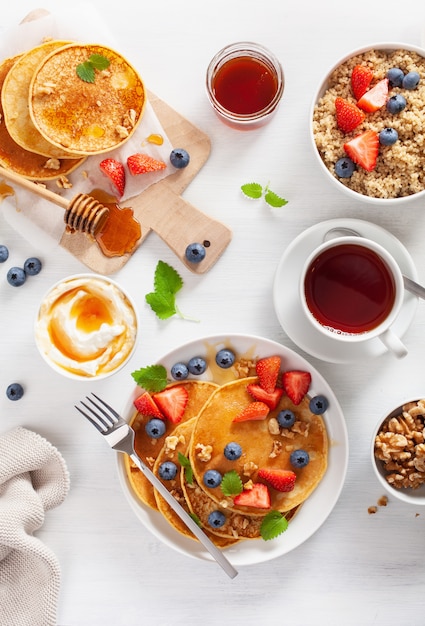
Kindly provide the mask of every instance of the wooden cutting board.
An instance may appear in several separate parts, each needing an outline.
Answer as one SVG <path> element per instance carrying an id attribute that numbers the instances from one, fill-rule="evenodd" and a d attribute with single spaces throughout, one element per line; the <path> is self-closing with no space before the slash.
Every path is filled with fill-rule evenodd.
<path id="1" fill-rule="evenodd" d="M 141 245 L 151 231 L 160 237 L 189 269 L 196 273 L 203 273 L 211 268 L 223 252 L 231 240 L 231 231 L 222 223 L 213 219 L 183 199 L 181 195 L 188 185 L 198 173 L 208 158 L 211 146 L 208 136 L 179 114 L 163 101 L 149 91 L 149 100 L 166 134 L 174 147 L 187 150 L 191 158 L 188 166 L 150 186 L 139 195 L 125 201 L 122 206 L 133 208 L 135 217 L 141 222 L 142 237 L 136 248 Z M 95 243 L 90 242 L 86 236 L 78 233 L 69 234 L 64 232 L 59 244 L 82 261 L 88 267 L 100 274 L 110 274 L 117 271 L 130 259 L 131 255 L 109 258 L 105 257 Z M 185 257 L 186 246 L 195 242 L 206 245 L 206 258 L 199 264 L 188 263 Z"/>

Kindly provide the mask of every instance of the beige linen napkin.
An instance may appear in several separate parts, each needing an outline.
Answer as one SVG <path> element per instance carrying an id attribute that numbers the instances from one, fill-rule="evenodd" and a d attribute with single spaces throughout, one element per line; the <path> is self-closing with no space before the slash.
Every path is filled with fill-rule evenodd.
<path id="1" fill-rule="evenodd" d="M 64 460 L 56 448 L 38 434 L 23 427 L 19 427 L 0 436 L 0 626 L 50 626 L 56 624 L 57 603 L 60 584 L 60 568 L 56 557 L 33 533 L 42 526 L 46 511 L 57 506 L 62 502 L 69 490 L 69 474 Z"/>

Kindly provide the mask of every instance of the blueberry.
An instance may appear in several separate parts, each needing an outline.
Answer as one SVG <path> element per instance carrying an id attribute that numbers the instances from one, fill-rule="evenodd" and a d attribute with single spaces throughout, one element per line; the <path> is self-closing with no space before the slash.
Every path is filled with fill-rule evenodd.
<path id="1" fill-rule="evenodd" d="M 234 364 L 235 360 L 235 354 L 231 351 L 227 349 L 222 349 L 217 352 L 215 359 L 218 366 L 222 368 L 226 369 L 230 367 Z"/>
<path id="2" fill-rule="evenodd" d="M 414 71 L 409 71 L 404 77 L 402 83 L 402 87 L 408 90 L 412 90 L 416 88 L 419 83 L 420 79 L 418 72 Z"/>
<path id="3" fill-rule="evenodd" d="M 26 275 L 25 271 L 21 268 L 17 267 L 13 267 L 8 270 L 7 276 L 7 280 L 9 284 L 15 287 L 18 287 L 24 284 L 26 279 Z"/>
<path id="4" fill-rule="evenodd" d="M 328 409 L 329 403 L 326 397 L 322 395 L 317 395 L 310 399 L 309 407 L 311 412 L 314 414 L 321 415 Z"/>
<path id="5" fill-rule="evenodd" d="M 206 371 L 207 365 L 206 360 L 201 357 L 197 356 L 199 357 L 194 357 L 190 359 L 187 366 L 190 373 L 194 375 L 200 375 L 204 373 Z"/>
<path id="6" fill-rule="evenodd" d="M 148 436 L 152 438 L 157 439 L 164 435 L 166 428 L 165 422 L 163 420 L 156 418 L 152 418 L 147 422 L 145 426 L 145 430 Z"/>
<path id="7" fill-rule="evenodd" d="M 226 517 L 223 512 L 219 511 L 220 510 L 215 510 L 210 513 L 208 517 L 208 523 L 211 527 L 218 528 L 222 527 L 226 521 Z"/>
<path id="8" fill-rule="evenodd" d="M 219 486 L 221 483 L 222 479 L 222 475 L 216 470 L 211 469 L 213 470 L 208 470 L 204 473 L 203 480 L 205 486 L 210 488 L 214 488 Z"/>
<path id="9" fill-rule="evenodd" d="M 41 270 L 42 266 L 42 265 L 41 261 L 37 258 L 35 257 L 31 257 L 27 259 L 26 260 L 24 264 L 24 271 L 25 271 L 27 275 L 33 276 L 39 274 Z"/>
<path id="10" fill-rule="evenodd" d="M 336 175 L 340 178 L 347 178 L 351 177 L 353 173 L 356 169 L 355 163 L 348 157 L 341 157 L 335 164 L 335 171 Z"/>
<path id="11" fill-rule="evenodd" d="M 391 68 L 387 73 L 386 77 L 388 78 L 389 83 L 391 87 L 401 87 L 404 76 L 404 72 L 399 68 Z"/>
<path id="12" fill-rule="evenodd" d="M 230 442 L 225 446 L 224 451 L 224 456 L 229 460 L 236 460 L 240 458 L 242 454 L 242 449 L 240 445 L 238 443 L 234 442 Z"/>
<path id="13" fill-rule="evenodd" d="M 394 129 L 388 127 L 379 132 L 379 141 L 381 145 L 385 146 L 389 146 L 395 144 L 398 139 L 398 132 Z"/>
<path id="14" fill-rule="evenodd" d="M 170 158 L 171 164 L 175 167 L 179 169 L 185 168 L 189 164 L 190 156 L 186 150 L 179 148 L 181 149 L 173 149 L 170 154 Z"/>
<path id="15" fill-rule="evenodd" d="M 392 96 L 387 100 L 386 107 L 389 113 L 394 114 L 400 113 L 406 106 L 406 100 L 403 95 L 399 94 L 394 94 L 396 95 Z"/>
<path id="16" fill-rule="evenodd" d="M 295 468 L 302 468 L 306 466 L 309 462 L 310 459 L 307 451 L 299 449 L 292 452 L 290 456 L 290 461 L 291 465 Z"/>
<path id="17" fill-rule="evenodd" d="M 171 369 L 171 375 L 173 379 L 178 380 L 183 380 L 187 378 L 189 373 L 188 367 L 187 367 L 185 363 L 181 362 L 178 362 L 173 365 Z"/>
<path id="18" fill-rule="evenodd" d="M 177 468 L 176 464 L 170 461 L 165 461 L 159 466 L 158 471 L 159 477 L 165 480 L 172 480 L 176 477 L 177 473 Z"/>
<path id="19" fill-rule="evenodd" d="M 292 411 L 288 409 L 289 410 L 284 410 L 280 411 L 277 417 L 278 422 L 281 427 L 286 428 L 290 428 L 295 422 L 295 415 Z"/>
<path id="20" fill-rule="evenodd" d="M 17 383 L 12 383 L 7 387 L 6 394 L 9 399 L 13 401 L 16 401 L 21 399 L 24 393 L 24 390 L 21 384 Z"/>
<path id="21" fill-rule="evenodd" d="M 1 263 L 5 262 L 8 258 L 9 257 L 9 253 L 8 248 L 4 245 L 0 245 L 0 263 Z"/>
<path id="22" fill-rule="evenodd" d="M 202 244 L 198 243 L 193 243 L 188 245 L 185 251 L 185 255 L 187 260 L 192 263 L 199 263 L 206 257 L 206 252 L 205 248 Z"/>

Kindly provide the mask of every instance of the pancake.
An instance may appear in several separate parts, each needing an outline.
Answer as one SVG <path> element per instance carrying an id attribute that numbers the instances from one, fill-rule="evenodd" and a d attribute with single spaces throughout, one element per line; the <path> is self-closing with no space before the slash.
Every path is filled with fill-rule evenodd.
<path id="1" fill-rule="evenodd" d="M 179 452 L 186 456 L 188 446 L 193 428 L 196 418 L 193 418 L 188 421 L 181 424 L 176 427 L 173 433 L 173 439 L 176 438 L 171 447 L 168 446 L 166 441 L 158 455 L 153 470 L 156 475 L 161 479 L 158 474 L 159 466 L 165 461 L 171 461 L 175 463 L 179 469 L 176 478 L 172 480 L 162 480 L 163 483 L 176 499 L 189 514 L 191 512 L 188 506 L 183 489 L 184 477 L 183 471 L 178 460 Z M 181 519 L 162 497 L 159 493 L 155 491 L 155 497 L 158 510 L 171 525 L 180 533 L 195 540 L 197 540 Z M 206 525 L 203 529 L 208 536 L 220 547 L 224 547 L 236 543 L 237 538 L 224 536 L 220 537 L 211 533 Z"/>
<path id="2" fill-rule="evenodd" d="M 152 469 L 156 460 L 164 445 L 166 438 L 172 435 L 178 424 L 167 421 L 167 429 L 164 435 L 157 439 L 150 438 L 145 431 L 145 426 L 150 418 L 137 412 L 131 421 L 131 424 L 135 431 L 135 450 L 139 457 Z M 195 381 L 192 380 L 176 383 L 177 385 L 184 386 L 188 392 L 188 400 L 181 424 L 197 416 L 208 399 L 218 386 L 214 383 L 206 381 Z M 133 489 L 142 502 L 154 509 L 158 509 L 155 497 L 154 489 L 151 484 L 128 456 L 125 456 L 125 467 L 128 478 Z"/>
<path id="3" fill-rule="evenodd" d="M 258 477 L 258 469 L 263 468 L 293 470 L 296 475 L 294 490 L 287 492 L 281 492 L 268 485 L 271 499 L 271 509 L 284 512 L 297 507 L 313 492 L 326 471 L 328 444 L 326 429 L 322 416 L 312 414 L 309 408 L 309 399 L 306 395 L 299 405 L 295 406 L 286 395 L 282 397 L 276 409 L 270 412 L 266 419 L 233 423 L 235 417 L 253 401 L 247 390 L 247 384 L 259 381 L 255 376 L 226 383 L 214 392 L 200 413 L 194 428 L 190 446 L 189 457 L 197 483 L 216 504 L 226 502 L 226 509 L 254 515 L 264 515 L 268 510 L 234 505 L 233 497 L 224 497 L 221 487 L 208 488 L 203 485 L 203 475 L 207 469 L 217 469 L 222 475 L 234 469 L 239 475 L 243 484 L 249 482 L 266 482 Z M 272 434 L 273 426 L 277 426 L 276 417 L 282 409 L 290 409 L 296 414 L 296 423 L 289 429 L 278 428 L 277 434 Z M 290 453 L 298 449 L 306 450 L 310 457 L 309 463 L 301 469 L 294 469 L 290 463 Z M 239 443 L 242 448 L 242 456 L 237 460 L 227 460 L 223 453 L 226 444 L 233 441 Z"/>
<path id="4" fill-rule="evenodd" d="M 144 85 L 136 70 L 117 52 L 105 46 L 94 44 L 73 44 L 62 47 L 46 56 L 35 71 L 30 85 L 29 102 L 29 112 L 34 125 L 48 142 L 67 152 L 82 155 L 99 154 L 117 148 L 130 138 L 142 118 L 146 97 Z M 77 73 L 77 66 L 89 63 L 93 54 L 98 58 L 107 59 L 109 66 L 105 69 L 94 69 L 93 82 L 86 82 Z"/>
<path id="5" fill-rule="evenodd" d="M 32 122 L 29 112 L 29 88 L 35 70 L 43 59 L 54 50 L 70 43 L 68 42 L 55 40 L 47 42 L 28 51 L 17 60 L 6 76 L 3 84 L 1 97 L 5 123 L 8 131 L 13 140 L 24 149 L 47 157 L 70 158 L 69 152 L 59 149 L 43 138 Z"/>
<path id="6" fill-rule="evenodd" d="M 76 160 L 74 159 L 60 160 L 54 159 L 53 162 L 48 158 L 24 149 L 12 139 L 3 120 L 3 110 L 0 104 L 0 148 L 0 165 L 13 171 L 29 179 L 39 181 L 48 181 L 69 173 L 81 164 L 85 159 L 80 158 Z M 0 90 L 1 90 L 6 76 L 20 56 L 3 60 L 0 66 Z"/>

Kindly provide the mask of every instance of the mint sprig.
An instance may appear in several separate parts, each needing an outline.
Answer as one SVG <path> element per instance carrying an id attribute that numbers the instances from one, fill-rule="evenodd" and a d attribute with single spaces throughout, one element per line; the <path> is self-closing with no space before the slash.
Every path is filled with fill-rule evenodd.
<path id="1" fill-rule="evenodd" d="M 220 483 L 221 490 L 225 496 L 232 496 L 240 494 L 243 490 L 243 486 L 242 481 L 239 475 L 234 469 L 230 471 L 225 473 L 223 476 L 221 484 Z"/>
<path id="2" fill-rule="evenodd" d="M 79 64 L 76 68 L 76 72 L 79 78 L 85 82 L 94 83 L 96 70 L 101 71 L 108 68 L 110 64 L 110 62 L 107 58 L 102 55 L 98 54 L 92 54 L 87 61 Z"/>
<path id="3" fill-rule="evenodd" d="M 190 460 L 184 455 L 180 452 L 178 452 L 178 460 L 180 464 L 184 469 L 184 474 L 186 482 L 190 485 L 194 484 L 193 483 L 193 470 L 191 466 Z"/>
<path id="4" fill-rule="evenodd" d="M 167 377 L 167 371 L 165 367 L 161 365 L 151 365 L 135 371 L 131 374 L 137 385 L 150 392 L 158 392 L 166 388 L 168 382 Z"/>
<path id="5" fill-rule="evenodd" d="M 261 537 L 266 541 L 270 540 L 275 538 L 287 530 L 288 526 L 288 520 L 278 511 L 273 510 L 266 514 L 261 524 L 260 531 Z"/>
<path id="6" fill-rule="evenodd" d="M 147 294 L 144 298 L 159 319 L 165 320 L 176 314 L 183 319 L 193 319 L 183 315 L 176 303 L 176 294 L 180 291 L 183 286 L 183 281 L 181 277 L 175 269 L 166 263 L 160 260 L 157 264 L 154 277 L 154 291 Z"/>
<path id="7" fill-rule="evenodd" d="M 251 199 L 259 199 L 263 197 L 266 203 L 270 206 L 274 208 L 280 208 L 288 203 L 288 201 L 277 194 L 270 189 L 268 184 L 263 188 L 259 183 L 251 182 L 253 183 L 248 183 L 241 186 L 241 189 L 244 195 Z"/>

